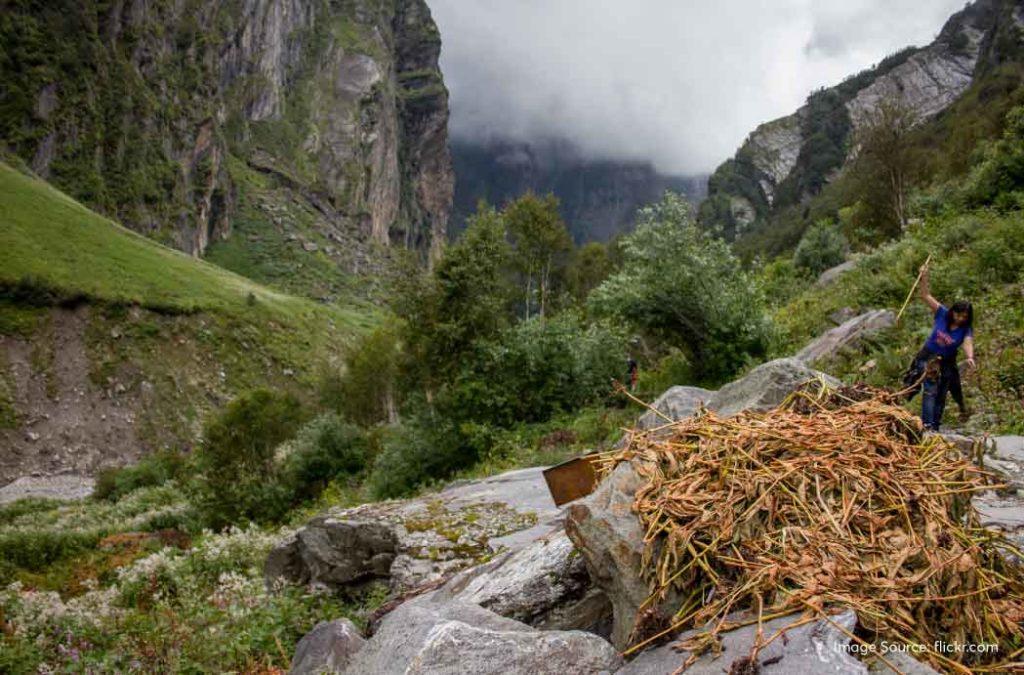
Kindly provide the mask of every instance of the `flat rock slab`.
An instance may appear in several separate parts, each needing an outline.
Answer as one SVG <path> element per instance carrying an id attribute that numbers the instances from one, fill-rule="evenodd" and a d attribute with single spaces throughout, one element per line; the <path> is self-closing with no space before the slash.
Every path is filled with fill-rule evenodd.
<path id="1" fill-rule="evenodd" d="M 490 539 L 494 547 L 515 551 L 531 543 L 562 524 L 563 510 L 554 504 L 543 475 L 544 467 L 534 467 L 508 472 L 480 480 L 456 483 L 430 497 L 444 501 L 450 508 L 481 503 L 501 503 L 521 513 L 533 514 L 535 523 L 530 527 L 518 530 Z"/>
<path id="2" fill-rule="evenodd" d="M 0 505 L 26 498 L 43 498 L 61 500 L 80 500 L 88 497 L 93 493 L 95 485 L 94 479 L 83 475 L 63 475 L 36 477 L 22 477 L 0 488 Z"/>
<path id="3" fill-rule="evenodd" d="M 982 525 L 988 527 L 996 527 L 1006 532 L 1013 532 L 1024 527 L 1024 499 L 1016 497 L 1006 497 L 998 496 L 992 493 L 985 493 L 974 498 L 972 502 L 981 517 Z"/>
<path id="4" fill-rule="evenodd" d="M 823 675 L 829 673 L 849 675 L 866 675 L 868 669 L 848 649 L 850 639 L 828 621 L 821 620 L 791 629 L 758 652 L 758 669 L 743 670 L 741 660 L 748 658 L 756 638 L 757 624 L 749 625 L 720 635 L 723 649 L 720 655 L 704 654 L 685 670 L 686 675 L 720 675 L 731 672 L 758 672 L 764 674 L 795 675 Z M 669 675 L 677 671 L 689 657 L 689 652 L 676 650 L 672 643 L 642 653 L 634 660 L 618 671 L 617 675 Z M 763 635 L 766 640 L 795 621 L 799 615 L 790 615 L 763 624 Z M 854 611 L 848 610 L 829 619 L 851 632 L 856 625 L 857 619 Z M 689 631 L 680 636 L 680 642 L 694 635 L 699 631 Z"/>
<path id="5" fill-rule="evenodd" d="M 401 592 L 442 579 L 488 559 L 497 553 L 518 551 L 562 525 L 562 510 L 553 504 L 540 467 L 509 472 L 481 480 L 463 481 L 438 492 L 411 499 L 367 504 L 349 509 L 332 509 L 320 515 L 276 546 L 269 556 L 264 571 L 269 584 L 279 578 L 310 585 L 336 588 L 377 578 L 390 580 L 393 590 Z"/>
<path id="6" fill-rule="evenodd" d="M 991 440 L 995 447 L 994 454 L 998 457 L 1008 460 L 1015 461 L 1024 464 L 1024 436 L 996 436 L 991 438 Z"/>

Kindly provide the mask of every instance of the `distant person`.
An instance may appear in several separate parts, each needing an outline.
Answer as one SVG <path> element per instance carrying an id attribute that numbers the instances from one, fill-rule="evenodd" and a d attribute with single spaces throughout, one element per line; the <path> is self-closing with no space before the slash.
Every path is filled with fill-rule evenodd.
<path id="1" fill-rule="evenodd" d="M 631 356 L 627 361 L 627 374 L 630 385 L 630 391 L 635 393 L 638 380 L 638 364 Z"/>
<path id="2" fill-rule="evenodd" d="M 945 406 L 947 394 L 951 394 L 961 410 L 961 416 L 965 418 L 968 413 L 963 396 L 957 359 L 958 352 L 962 344 L 969 368 L 976 368 L 973 339 L 973 307 L 969 302 L 959 301 L 948 308 L 940 303 L 930 294 L 929 270 L 927 264 L 921 268 L 921 275 L 919 295 L 934 313 L 933 328 L 923 347 L 916 356 L 903 381 L 909 386 L 920 384 L 919 388 L 922 394 L 922 421 L 926 429 L 939 430 Z M 914 397 L 918 390 L 916 386 L 909 396 Z"/>

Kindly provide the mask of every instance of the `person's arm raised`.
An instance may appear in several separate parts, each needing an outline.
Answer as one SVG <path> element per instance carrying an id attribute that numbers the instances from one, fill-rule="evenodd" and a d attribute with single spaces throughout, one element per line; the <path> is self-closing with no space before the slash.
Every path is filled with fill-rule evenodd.
<path id="1" fill-rule="evenodd" d="M 937 311 L 941 305 L 931 294 L 930 290 L 929 275 L 929 269 L 926 263 L 920 270 L 921 274 L 919 289 L 919 296 L 929 307 L 933 313 Z"/>

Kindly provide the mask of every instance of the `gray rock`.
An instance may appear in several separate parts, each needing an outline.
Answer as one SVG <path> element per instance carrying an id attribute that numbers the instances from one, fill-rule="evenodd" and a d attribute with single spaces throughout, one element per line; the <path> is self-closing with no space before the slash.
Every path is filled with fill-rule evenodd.
<path id="1" fill-rule="evenodd" d="M 841 276 L 856 267 L 858 260 L 851 259 L 825 270 L 820 274 L 815 282 L 817 286 L 825 286 L 831 284 Z"/>
<path id="2" fill-rule="evenodd" d="M 973 498 L 972 503 L 978 511 L 983 526 L 995 528 L 1008 533 L 1012 533 L 1024 528 L 1024 499 L 1016 496 L 999 496 L 993 493 L 984 493 Z"/>
<path id="3" fill-rule="evenodd" d="M 766 411 L 776 406 L 801 385 L 809 381 L 819 379 L 831 386 L 837 387 L 842 384 L 833 377 L 810 368 L 802 361 L 792 358 L 785 358 L 768 362 L 759 366 L 740 379 L 727 384 L 714 394 L 708 402 L 707 407 L 722 416 L 731 416 L 745 410 Z"/>
<path id="4" fill-rule="evenodd" d="M 439 597 L 474 603 L 505 617 L 546 629 L 567 630 L 575 629 L 597 631 L 610 618 L 611 607 L 603 593 L 594 593 L 584 559 L 564 532 L 558 531 L 516 552 L 503 554 L 489 563 L 460 573 L 435 593 Z"/>
<path id="5" fill-rule="evenodd" d="M 707 402 L 715 392 L 697 387 L 689 386 L 674 386 L 667 390 L 652 403 L 652 407 L 666 415 L 674 421 L 680 420 L 695 413 L 702 404 Z M 637 421 L 637 429 L 648 430 L 667 424 L 666 420 L 652 411 L 648 411 Z"/>
<path id="6" fill-rule="evenodd" d="M 387 578 L 396 555 L 397 539 L 395 532 L 387 523 L 366 519 L 338 519 L 327 516 L 314 519 L 304 528 L 275 547 L 268 557 L 264 572 L 269 583 L 281 576 L 297 582 L 322 585 L 334 588 L 375 578 Z"/>
<path id="7" fill-rule="evenodd" d="M 632 507 L 636 492 L 641 485 L 641 480 L 630 463 L 620 463 L 589 497 L 570 505 L 566 522 L 566 530 L 569 537 L 582 553 L 594 584 L 605 592 L 612 605 L 613 613 L 612 643 L 619 649 L 625 649 L 635 625 L 639 607 L 649 595 L 649 590 L 642 578 L 643 529 Z"/>
<path id="8" fill-rule="evenodd" d="M 857 266 L 857 261 L 851 259 L 840 263 L 834 267 L 830 267 L 821 272 L 814 284 L 819 287 L 828 285 L 833 283 L 847 272 Z"/>
<path id="9" fill-rule="evenodd" d="M 823 334 L 811 342 L 796 354 L 795 358 L 805 363 L 810 364 L 837 356 L 842 350 L 856 346 L 864 337 L 891 327 L 895 325 L 895 314 L 889 310 L 873 310 L 850 319 Z"/>
<path id="10" fill-rule="evenodd" d="M 493 674 L 552 675 L 612 673 L 621 665 L 621 658 L 611 645 L 598 636 L 579 631 L 537 631 L 522 623 L 501 617 L 472 603 L 457 601 L 440 601 L 431 595 L 406 602 L 386 617 L 375 634 L 357 654 L 343 674 L 348 675 L 489 675 Z"/>
<path id="11" fill-rule="evenodd" d="M 851 319 L 857 316 L 857 311 L 850 307 L 843 307 L 827 315 L 830 322 L 837 326 L 842 324 Z"/>
<path id="12" fill-rule="evenodd" d="M 360 634 L 356 626 L 345 618 L 333 621 L 319 623 L 299 641 L 291 664 L 290 675 L 320 675 L 326 673 L 340 673 L 349 665 L 355 655 L 364 645 L 366 641 Z"/>
<path id="13" fill-rule="evenodd" d="M 868 670 L 847 649 L 850 639 L 833 625 L 823 619 L 788 631 L 758 652 L 758 672 L 763 674 L 796 675 L 821 675 L 827 673 L 837 673 L 849 675 L 864 675 Z M 729 671 L 738 660 L 748 658 L 756 638 L 757 625 L 753 624 L 720 634 L 723 650 L 720 655 L 706 654 L 700 657 L 685 671 L 687 675 L 719 675 Z M 689 658 L 689 652 L 675 650 L 673 643 L 645 651 L 619 671 L 617 675 L 671 675 Z M 765 640 L 795 621 L 799 615 L 793 615 L 766 622 L 763 626 L 763 635 Z M 851 632 L 856 625 L 857 620 L 854 611 L 848 610 L 830 619 Z M 683 641 L 698 632 L 690 630 L 679 637 Z"/>
<path id="14" fill-rule="evenodd" d="M 412 499 L 367 504 L 351 509 L 333 509 L 311 521 L 272 550 L 264 566 L 268 585 L 280 578 L 296 583 L 322 585 L 337 588 L 375 578 L 390 579 L 392 589 L 401 592 L 443 579 L 506 551 L 519 551 L 561 524 L 561 511 L 553 504 L 540 468 L 509 472 L 481 480 L 460 482 L 441 491 Z"/>

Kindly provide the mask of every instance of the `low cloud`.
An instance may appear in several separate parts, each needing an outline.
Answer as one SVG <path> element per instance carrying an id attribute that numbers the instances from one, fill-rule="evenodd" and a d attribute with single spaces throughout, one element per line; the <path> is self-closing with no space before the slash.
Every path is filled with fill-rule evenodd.
<path id="1" fill-rule="evenodd" d="M 574 143 L 593 158 L 650 160 L 663 172 L 685 174 L 709 171 L 736 150 L 747 134 L 760 123 L 794 111 L 812 89 L 837 82 L 905 46 L 930 42 L 949 15 L 964 5 L 962 0 L 705 0 L 428 0 L 443 37 L 442 67 L 452 95 L 452 135 L 459 139 L 480 140 L 497 137 L 514 140 L 564 139 Z"/>

